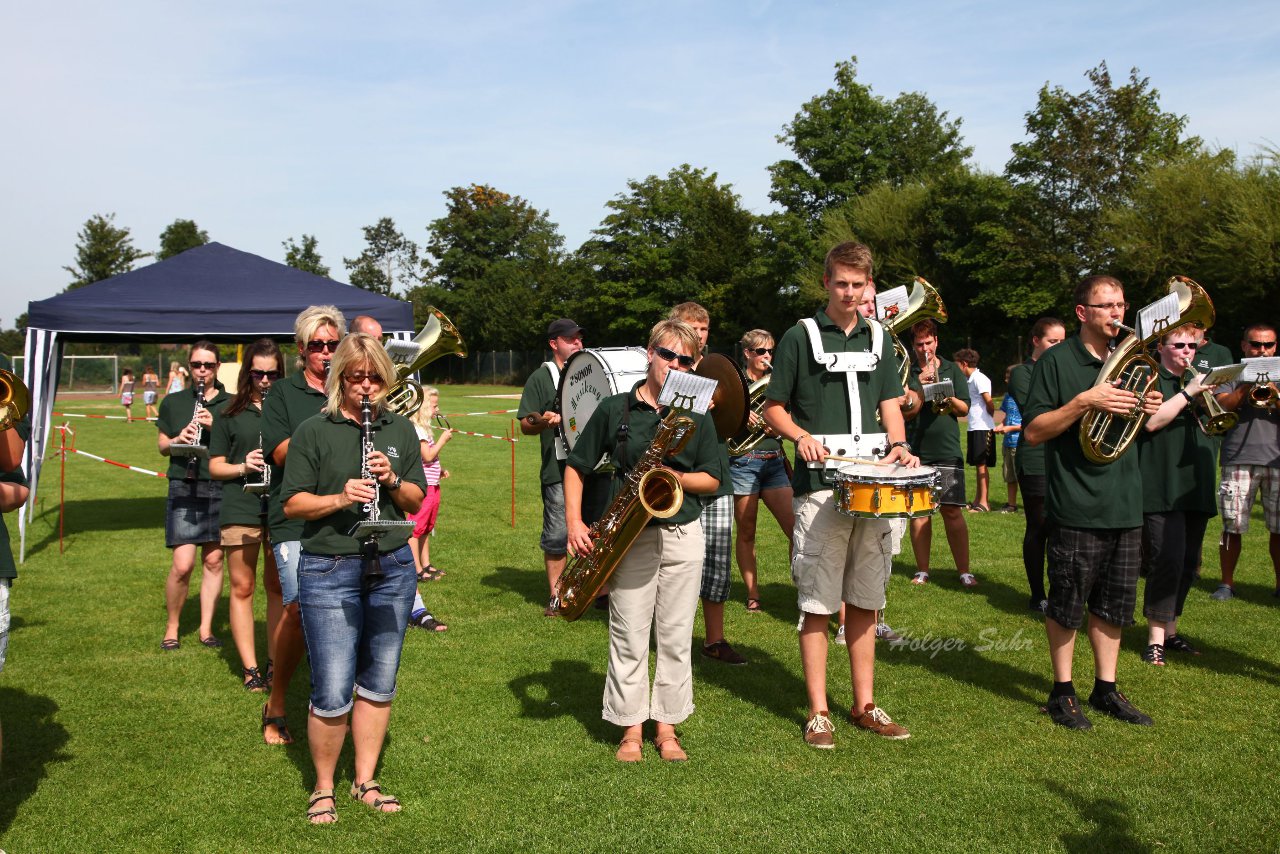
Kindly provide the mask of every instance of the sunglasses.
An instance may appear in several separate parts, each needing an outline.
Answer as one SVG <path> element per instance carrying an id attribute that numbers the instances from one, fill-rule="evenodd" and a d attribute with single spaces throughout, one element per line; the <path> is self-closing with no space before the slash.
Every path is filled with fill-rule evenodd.
<path id="1" fill-rule="evenodd" d="M 1275 348 L 1277 343 L 1276 341 L 1261 341 L 1249 340 L 1247 343 L 1252 347 L 1260 349 Z"/>
<path id="2" fill-rule="evenodd" d="M 372 373 L 360 373 L 358 374 L 344 374 L 343 379 L 348 383 L 355 385 L 362 384 L 367 381 L 372 384 L 377 385 L 383 385 L 383 380 L 380 375 Z"/>
<path id="3" fill-rule="evenodd" d="M 682 366 L 688 368 L 693 366 L 695 362 L 694 357 L 689 355 L 680 355 L 664 347 L 656 346 L 652 349 L 654 349 L 655 354 L 665 361 L 677 361 Z"/>
<path id="4" fill-rule="evenodd" d="M 280 371 L 272 370 L 265 370 L 251 369 L 249 373 L 256 380 L 268 379 L 275 380 L 279 379 L 282 375 Z"/>
<path id="5" fill-rule="evenodd" d="M 756 347 L 758 348 L 747 348 L 746 352 L 759 356 L 766 355 L 770 355 L 775 352 L 774 348 Z"/>
<path id="6" fill-rule="evenodd" d="M 218 362 L 191 361 L 188 366 L 193 370 L 198 369 L 215 370 L 218 366 Z"/>
<path id="7" fill-rule="evenodd" d="M 1199 348 L 1199 344 L 1191 342 L 1169 342 L 1167 346 L 1176 349 L 1190 349 L 1194 351 Z"/>
<path id="8" fill-rule="evenodd" d="M 330 341 L 325 341 L 313 340 L 307 342 L 306 348 L 309 353 L 320 353 L 324 351 L 331 353 L 335 352 L 340 342 L 336 340 Z"/>

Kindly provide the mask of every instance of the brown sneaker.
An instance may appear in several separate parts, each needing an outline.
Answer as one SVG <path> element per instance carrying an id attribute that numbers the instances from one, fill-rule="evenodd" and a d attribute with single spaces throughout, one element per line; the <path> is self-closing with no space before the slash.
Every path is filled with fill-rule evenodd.
<path id="1" fill-rule="evenodd" d="M 707 658 L 713 659 L 732 666 L 743 666 L 747 664 L 747 660 L 733 649 L 727 641 L 721 640 L 709 645 L 702 645 L 702 655 Z"/>
<path id="2" fill-rule="evenodd" d="M 815 714 L 807 723 L 804 732 L 804 741 L 811 747 L 822 749 L 834 749 L 834 726 L 826 710 Z"/>
<path id="3" fill-rule="evenodd" d="M 855 716 L 850 712 L 851 722 L 856 726 L 885 738 L 897 740 L 909 738 L 910 734 L 907 729 L 896 723 L 881 709 L 873 704 L 868 704 L 860 715 Z"/>

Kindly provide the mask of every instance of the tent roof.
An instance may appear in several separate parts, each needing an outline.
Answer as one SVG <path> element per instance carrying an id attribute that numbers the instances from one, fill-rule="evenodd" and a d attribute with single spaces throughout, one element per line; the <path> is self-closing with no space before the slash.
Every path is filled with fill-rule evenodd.
<path id="1" fill-rule="evenodd" d="M 198 337 L 241 339 L 260 336 L 292 337 L 296 314 L 309 305 L 336 305 L 348 319 L 363 313 L 378 319 L 387 333 L 413 331 L 413 312 L 411 304 L 322 277 L 214 242 L 188 250 L 173 257 L 48 299 L 29 303 L 28 326 L 58 331 L 65 340 L 97 340 L 151 338 L 169 340 Z"/>

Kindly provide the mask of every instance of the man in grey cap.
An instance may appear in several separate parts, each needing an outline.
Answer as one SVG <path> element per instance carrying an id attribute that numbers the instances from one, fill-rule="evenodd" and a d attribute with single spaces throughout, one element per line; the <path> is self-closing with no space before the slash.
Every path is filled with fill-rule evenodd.
<path id="1" fill-rule="evenodd" d="M 557 584 L 566 564 L 567 538 L 563 490 L 563 480 L 566 452 L 555 428 L 562 420 L 556 409 L 556 399 L 561 370 L 568 359 L 583 348 L 583 329 L 570 319 L 562 318 L 551 323 L 547 328 L 548 345 L 554 359 L 544 363 L 531 374 L 524 387 L 517 414 L 522 434 L 541 436 L 541 488 L 544 508 L 541 544 L 550 591 L 550 599 L 543 616 L 554 617 L 558 611 L 556 596 Z"/>

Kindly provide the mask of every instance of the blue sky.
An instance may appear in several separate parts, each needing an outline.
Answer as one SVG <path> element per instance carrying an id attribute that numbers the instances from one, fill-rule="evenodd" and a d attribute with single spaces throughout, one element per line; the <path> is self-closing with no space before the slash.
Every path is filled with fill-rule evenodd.
<path id="1" fill-rule="evenodd" d="M 977 166 L 1001 170 L 1043 83 L 1083 90 L 1083 72 L 1104 59 L 1118 79 L 1136 65 L 1161 93 L 1163 108 L 1190 116 L 1189 132 L 1246 156 L 1280 139 L 1280 16 L 1269 2 L 1082 2 L 1062 4 L 949 2 L 588 2 L 547 0 L 537 3 L 337 2 L 97 3 L 8 4 L 0 17 L 0 80 L 6 132 L 0 135 L 4 196 L 0 217 L 6 260 L 0 275 L 0 322 L 8 327 L 30 300 L 53 296 L 68 283 L 77 231 L 92 214 L 114 212 L 142 250 L 153 251 L 163 228 L 177 217 L 194 219 L 216 241 L 282 261 L 282 240 L 310 233 L 337 279 L 362 246 L 361 227 L 389 215 L 409 237 L 425 244 L 427 223 L 443 214 L 443 190 L 481 182 L 524 197 L 558 223 L 570 249 L 587 237 L 628 182 L 687 163 L 719 173 L 754 211 L 769 211 L 767 165 L 789 154 L 774 138 L 805 101 L 831 86 L 834 63 L 857 55 L 860 80 L 882 96 L 921 90 L 961 125 Z M 156 310 L 182 310 L 180 293 Z"/>

